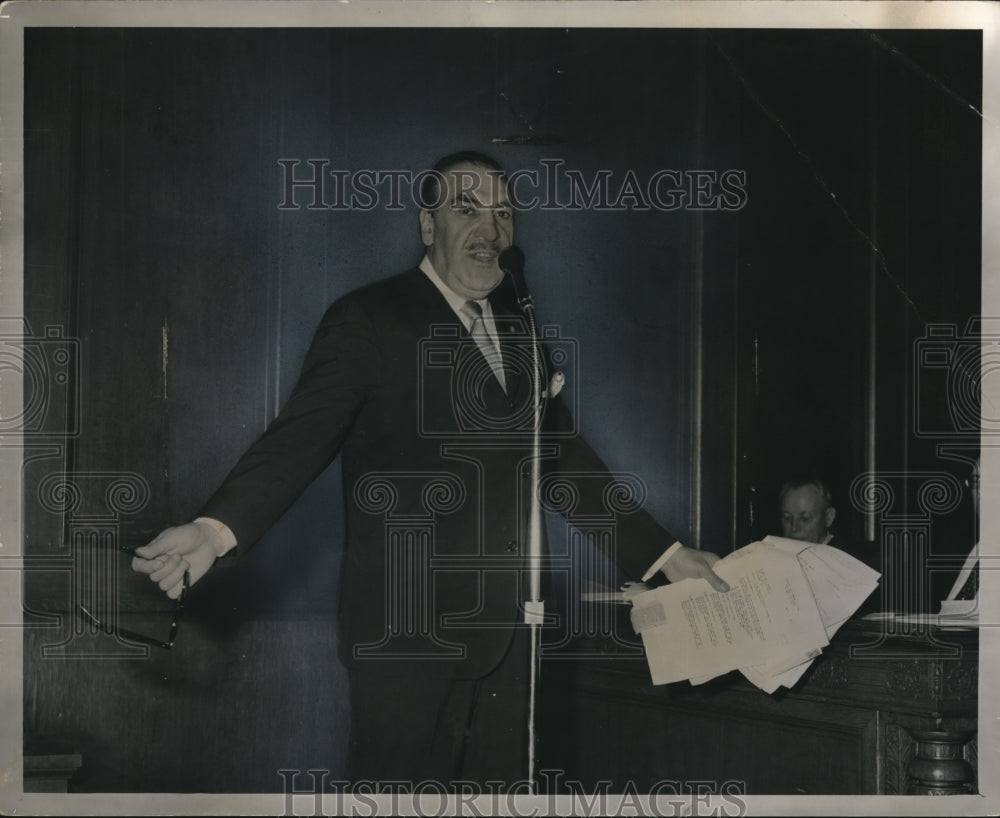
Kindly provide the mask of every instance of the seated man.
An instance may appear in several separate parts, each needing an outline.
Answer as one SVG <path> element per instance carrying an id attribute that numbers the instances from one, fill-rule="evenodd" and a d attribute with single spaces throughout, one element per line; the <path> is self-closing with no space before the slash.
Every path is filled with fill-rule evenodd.
<path id="1" fill-rule="evenodd" d="M 836 510 L 831 492 L 822 479 L 812 476 L 791 479 L 784 484 L 779 494 L 782 536 L 791 539 L 830 545 L 848 553 L 876 570 L 881 571 L 877 545 L 870 543 L 855 543 L 833 533 L 832 527 L 836 518 Z"/>

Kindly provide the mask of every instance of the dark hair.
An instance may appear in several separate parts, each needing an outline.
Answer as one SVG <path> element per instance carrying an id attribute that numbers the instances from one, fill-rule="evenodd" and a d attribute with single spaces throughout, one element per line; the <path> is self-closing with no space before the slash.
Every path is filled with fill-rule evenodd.
<path id="1" fill-rule="evenodd" d="M 833 495 L 823 480 L 813 475 L 800 475 L 793 478 L 784 483 L 779 493 L 779 503 L 784 500 L 785 496 L 790 492 L 797 489 L 809 486 L 816 488 L 819 492 L 828 507 L 833 507 Z"/>
<path id="2" fill-rule="evenodd" d="M 506 180 L 506 174 L 502 166 L 493 158 L 483 153 L 475 151 L 460 151 L 446 156 L 438 160 L 430 171 L 425 172 L 420 189 L 420 207 L 427 210 L 433 210 L 443 205 L 439 200 L 441 193 L 440 181 L 444 178 L 446 172 L 461 164 L 471 164 L 495 172 L 499 179 Z"/>

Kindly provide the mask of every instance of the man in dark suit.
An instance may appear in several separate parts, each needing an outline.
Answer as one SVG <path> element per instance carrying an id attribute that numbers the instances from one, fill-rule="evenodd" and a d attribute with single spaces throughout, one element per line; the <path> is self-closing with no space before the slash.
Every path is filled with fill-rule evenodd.
<path id="1" fill-rule="evenodd" d="M 498 266 L 499 255 L 513 242 L 513 213 L 501 167 L 485 155 L 464 152 L 441 159 L 427 179 L 418 223 L 426 254 L 418 268 L 365 287 L 336 301 L 321 321 L 292 396 L 263 436 L 245 453 L 193 523 L 169 529 L 139 551 L 134 566 L 176 599 L 186 571 L 193 584 L 228 550 L 251 547 L 339 452 L 344 475 L 347 541 L 340 601 L 340 651 L 350 677 L 352 718 L 348 778 L 383 780 L 516 780 L 524 775 L 528 655 L 524 632 L 525 514 L 533 416 L 531 343 L 511 280 Z M 621 517 L 615 559 L 636 578 L 661 569 L 670 580 L 701 576 L 722 590 L 726 584 L 711 571 L 716 555 L 684 547 L 643 511 Z M 559 381 L 546 375 L 541 472 L 569 476 L 608 474 L 599 457 L 573 431 L 572 419 L 556 392 Z M 581 490 L 583 507 L 601 505 L 591 489 Z"/>

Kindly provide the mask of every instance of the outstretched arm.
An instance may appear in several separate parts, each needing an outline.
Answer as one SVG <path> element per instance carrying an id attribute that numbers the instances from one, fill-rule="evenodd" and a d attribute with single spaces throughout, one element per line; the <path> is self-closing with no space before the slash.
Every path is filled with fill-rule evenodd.
<path id="1" fill-rule="evenodd" d="M 639 509 L 633 513 L 623 515 L 619 518 L 618 531 L 621 547 L 615 557 L 624 569 L 634 577 L 641 576 L 644 582 L 661 570 L 671 583 L 689 578 L 704 578 L 718 591 L 728 591 L 730 586 L 711 569 L 720 558 L 717 554 L 683 546 L 677 538 L 663 527 L 645 510 Z M 547 471 L 564 471 L 570 474 L 611 474 L 600 457 L 581 436 L 556 437 L 561 453 L 559 459 L 547 465 Z M 550 403 L 546 422 L 549 432 L 573 428 L 569 411 L 558 397 Z M 594 504 L 595 500 L 581 492 L 581 502 Z M 607 511 L 602 507 L 594 507 L 597 515 Z"/>
<path id="2" fill-rule="evenodd" d="M 319 325 L 297 384 L 284 408 L 264 434 L 246 451 L 194 522 L 166 529 L 150 543 L 136 550 L 132 569 L 145 574 L 172 598 L 180 596 L 184 572 L 189 569 L 191 584 L 197 582 L 223 554 L 235 546 L 247 548 L 263 535 L 338 453 L 381 370 L 376 335 L 366 312 L 349 298 L 333 304 Z"/>

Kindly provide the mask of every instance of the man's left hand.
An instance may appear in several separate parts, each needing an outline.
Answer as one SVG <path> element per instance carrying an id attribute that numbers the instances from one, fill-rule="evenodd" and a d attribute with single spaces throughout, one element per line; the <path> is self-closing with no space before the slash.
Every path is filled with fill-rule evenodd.
<path id="1" fill-rule="evenodd" d="M 730 586 L 711 569 L 720 558 L 714 553 L 681 546 L 665 563 L 662 570 L 671 583 L 684 579 L 695 578 L 702 578 L 708 581 L 715 590 L 722 592 L 730 591 Z"/>

